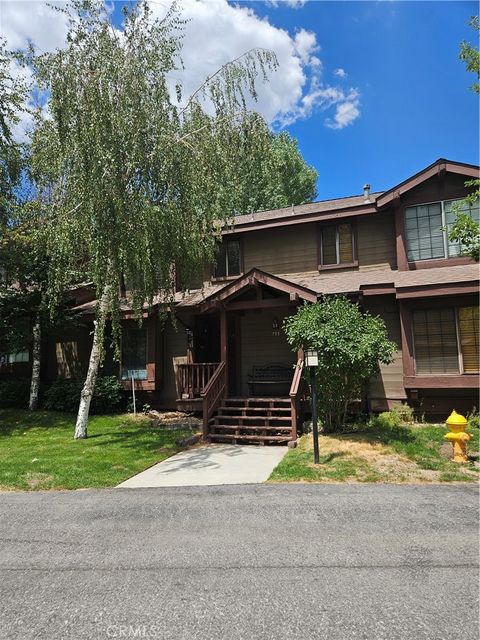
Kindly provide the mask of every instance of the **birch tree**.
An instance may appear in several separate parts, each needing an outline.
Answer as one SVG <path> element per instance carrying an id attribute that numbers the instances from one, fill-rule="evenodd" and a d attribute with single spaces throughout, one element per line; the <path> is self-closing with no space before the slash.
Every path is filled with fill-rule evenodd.
<path id="1" fill-rule="evenodd" d="M 102 352 L 105 318 L 111 318 L 114 340 L 119 338 L 119 284 L 123 277 L 132 284 L 132 304 L 137 315 L 161 289 L 166 304 L 174 293 L 173 266 L 180 280 L 186 282 L 202 262 L 213 258 L 215 246 L 214 223 L 232 214 L 230 187 L 234 179 L 243 180 L 235 171 L 236 156 L 231 145 L 243 141 L 247 123 L 251 162 L 257 162 L 263 125 L 256 128 L 246 105 L 257 97 L 256 85 L 278 66 L 273 52 L 253 49 L 213 73 L 191 96 L 185 96 L 181 84 L 175 84 L 175 73 L 181 66 L 182 21 L 174 4 L 162 21 L 153 18 L 145 1 L 124 9 L 124 26 L 120 33 L 111 22 L 99 0 L 74 0 L 62 10 L 70 17 L 66 47 L 47 54 L 30 51 L 29 62 L 39 87 L 48 94 L 48 118 L 39 119 L 32 140 L 34 165 L 49 258 L 49 299 L 52 307 L 60 297 L 66 282 L 80 266 L 96 288 L 98 300 L 91 356 L 76 421 L 75 438 L 86 438 L 88 412 Z"/>

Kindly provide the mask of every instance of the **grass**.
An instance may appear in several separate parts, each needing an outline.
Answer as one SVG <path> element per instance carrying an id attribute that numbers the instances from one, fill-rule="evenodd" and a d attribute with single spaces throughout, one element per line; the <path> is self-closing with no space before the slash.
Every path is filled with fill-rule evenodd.
<path id="1" fill-rule="evenodd" d="M 164 460 L 180 450 L 175 444 L 175 440 L 191 432 L 153 428 L 148 419 L 129 415 L 92 416 L 89 421 L 87 439 L 74 441 L 73 436 L 75 420 L 75 415 L 41 411 L 33 413 L 19 410 L 0 410 L 0 490 L 74 489 L 96 487 L 112 487 L 157 462 Z"/>
<path id="2" fill-rule="evenodd" d="M 271 474 L 269 481 L 276 482 L 390 482 L 398 483 L 407 482 L 440 482 L 463 481 L 469 482 L 478 480 L 480 470 L 472 464 L 460 465 L 451 461 L 441 453 L 441 449 L 448 450 L 444 436 L 447 431 L 446 427 L 441 425 L 414 425 L 394 427 L 384 427 L 363 425 L 356 428 L 354 432 L 320 437 L 320 465 L 313 465 L 313 443 L 311 435 L 303 435 L 297 448 L 291 449 Z M 468 448 L 470 454 L 478 453 L 479 443 L 479 429 L 470 429 L 469 433 L 473 436 Z"/>

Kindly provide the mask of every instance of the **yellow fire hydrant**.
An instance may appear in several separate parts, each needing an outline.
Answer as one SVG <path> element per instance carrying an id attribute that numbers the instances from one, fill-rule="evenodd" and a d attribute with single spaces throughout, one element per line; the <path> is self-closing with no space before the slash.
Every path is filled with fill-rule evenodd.
<path id="1" fill-rule="evenodd" d="M 469 461 L 466 452 L 467 443 L 472 437 L 464 431 L 468 423 L 467 419 L 453 410 L 446 422 L 447 425 L 450 430 L 444 437 L 452 443 L 453 451 L 453 461 L 460 463 L 464 463 Z"/>

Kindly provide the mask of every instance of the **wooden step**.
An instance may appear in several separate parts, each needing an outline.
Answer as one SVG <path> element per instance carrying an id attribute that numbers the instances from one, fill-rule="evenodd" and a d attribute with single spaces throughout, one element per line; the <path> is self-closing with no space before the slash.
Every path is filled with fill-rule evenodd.
<path id="1" fill-rule="evenodd" d="M 231 404 L 247 406 L 251 405 L 273 403 L 290 405 L 291 403 L 290 398 L 280 397 L 275 398 L 267 397 L 254 397 L 240 398 L 233 397 L 229 398 L 225 398 L 222 405 L 227 406 Z"/>
<path id="2" fill-rule="evenodd" d="M 223 405 L 218 408 L 218 414 L 224 414 L 224 412 L 231 412 L 233 415 L 233 412 L 245 412 L 246 415 L 251 414 L 263 414 L 267 412 L 271 412 L 275 414 L 282 414 L 291 415 L 291 408 L 286 406 L 284 407 L 263 407 L 223 406 Z M 242 413 L 238 413 L 238 416 L 241 417 Z"/>
<path id="3" fill-rule="evenodd" d="M 291 421 L 291 416 L 269 416 L 257 415 L 251 416 L 247 415 L 243 416 L 227 415 L 223 414 L 219 416 L 215 416 L 214 420 L 215 419 L 238 421 L 261 421 L 282 422 Z"/>
<path id="4" fill-rule="evenodd" d="M 217 430 L 218 429 L 232 430 L 245 431 L 280 431 L 291 432 L 291 426 L 284 425 L 278 426 L 274 426 L 242 425 L 236 425 L 216 424 L 211 426 L 211 429 Z"/>
<path id="5" fill-rule="evenodd" d="M 211 440 L 219 439 L 238 440 L 262 441 L 287 442 L 290 440 L 290 436 L 284 436 L 264 435 L 266 436 L 258 435 L 247 435 L 225 434 L 216 434 L 210 433 L 208 437 Z"/>

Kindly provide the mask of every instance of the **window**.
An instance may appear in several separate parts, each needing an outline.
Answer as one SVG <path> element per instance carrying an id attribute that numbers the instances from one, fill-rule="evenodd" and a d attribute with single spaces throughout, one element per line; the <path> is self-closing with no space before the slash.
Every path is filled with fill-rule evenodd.
<path id="1" fill-rule="evenodd" d="M 479 371 L 479 309 L 476 305 L 475 307 L 464 307 L 458 309 L 458 319 L 459 333 L 464 373 L 475 373 Z"/>
<path id="2" fill-rule="evenodd" d="M 21 351 L 23 352 L 9 353 L 4 353 L 0 354 L 0 364 L 5 364 L 28 363 L 30 359 L 29 351 Z"/>
<path id="3" fill-rule="evenodd" d="M 456 218 L 457 213 L 453 206 L 457 200 L 420 205 L 406 208 L 405 213 L 405 222 L 407 245 L 407 256 L 409 261 L 454 257 L 462 251 L 459 243 L 448 241 L 448 235 L 449 231 Z M 478 200 L 473 204 L 464 206 L 460 211 L 468 214 L 475 220 L 479 221 L 479 204 Z"/>
<path id="4" fill-rule="evenodd" d="M 354 244 L 352 223 L 341 223 L 343 224 L 325 226 L 321 228 L 321 266 L 337 265 L 344 264 L 354 264 Z"/>
<path id="5" fill-rule="evenodd" d="M 241 260 L 240 241 L 233 239 L 231 240 L 225 240 L 219 245 L 217 260 L 214 272 L 214 277 L 221 278 L 240 275 L 241 271 Z"/>
<path id="6" fill-rule="evenodd" d="M 461 307 L 440 309 L 418 310 L 413 313 L 413 328 L 416 374 L 444 374 L 475 373 L 479 371 L 478 357 L 479 353 L 479 320 L 478 307 Z"/>
<path id="7" fill-rule="evenodd" d="M 121 376 L 122 380 L 129 380 L 133 377 L 136 380 L 147 380 L 147 335 L 145 326 L 127 326 L 123 328 L 122 341 L 122 359 Z"/>

